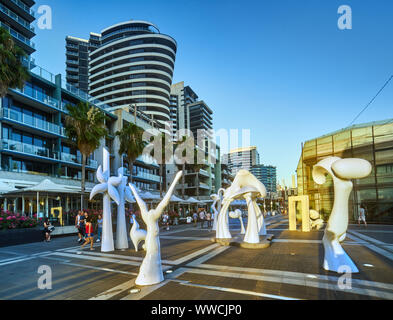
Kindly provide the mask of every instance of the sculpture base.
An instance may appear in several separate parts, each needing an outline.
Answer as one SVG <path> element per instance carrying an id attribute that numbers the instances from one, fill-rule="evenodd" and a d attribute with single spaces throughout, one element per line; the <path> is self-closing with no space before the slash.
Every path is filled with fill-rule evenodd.
<path id="1" fill-rule="evenodd" d="M 233 246 L 250 249 L 264 249 L 270 247 L 272 239 L 274 238 L 274 234 L 268 234 L 263 236 L 259 236 L 260 242 L 258 243 L 248 243 L 243 241 L 244 235 L 240 234 L 232 238 L 212 238 L 211 241 L 214 242 L 218 243 L 223 246 Z"/>

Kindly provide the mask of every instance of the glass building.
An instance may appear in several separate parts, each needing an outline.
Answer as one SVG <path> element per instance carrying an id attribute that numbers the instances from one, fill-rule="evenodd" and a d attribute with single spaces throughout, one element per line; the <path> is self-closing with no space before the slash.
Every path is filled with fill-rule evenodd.
<path id="1" fill-rule="evenodd" d="M 372 172 L 367 178 L 353 180 L 353 190 L 350 197 L 349 210 L 350 221 L 357 221 L 359 206 L 365 204 L 367 211 L 367 221 L 375 223 L 393 223 L 393 119 L 356 125 L 355 125 L 305 142 L 297 168 L 298 195 L 310 195 L 310 207 L 319 211 L 324 215 L 331 214 L 334 196 L 332 179 L 329 175 L 325 184 L 321 185 L 315 184 L 312 178 L 312 169 L 315 164 L 322 159 L 331 156 L 335 156 L 343 158 L 361 158 L 369 161 L 372 165 Z"/>
<path id="2" fill-rule="evenodd" d="M 276 192 L 277 188 L 277 170 L 275 166 L 260 164 L 262 165 L 255 165 L 251 167 L 251 173 L 260 181 L 264 184 L 268 192 Z"/>

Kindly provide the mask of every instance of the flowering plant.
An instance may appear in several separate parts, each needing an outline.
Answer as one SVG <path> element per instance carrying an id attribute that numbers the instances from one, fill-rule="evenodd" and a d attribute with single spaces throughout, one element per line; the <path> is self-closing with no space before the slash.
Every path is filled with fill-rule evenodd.
<path id="1" fill-rule="evenodd" d="M 8 211 L 0 211 L 0 230 L 3 229 L 12 229 L 29 228 L 33 228 L 37 226 L 37 222 L 36 219 L 29 217 L 21 215 L 23 214 L 17 213 L 15 214 Z"/>

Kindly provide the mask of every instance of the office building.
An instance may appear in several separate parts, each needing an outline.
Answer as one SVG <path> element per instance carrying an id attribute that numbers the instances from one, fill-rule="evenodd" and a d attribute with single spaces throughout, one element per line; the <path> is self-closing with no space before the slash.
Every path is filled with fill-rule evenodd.
<path id="1" fill-rule="evenodd" d="M 261 165 L 256 165 L 252 166 L 250 172 L 260 181 L 264 184 L 268 192 L 274 193 L 277 189 L 277 175 L 276 168 L 275 166 L 267 165 L 259 164 Z"/>
<path id="2" fill-rule="evenodd" d="M 330 156 L 335 156 L 343 158 L 361 158 L 369 161 L 372 165 L 372 172 L 367 178 L 353 180 L 353 190 L 350 196 L 349 205 L 349 217 L 352 222 L 357 220 L 359 205 L 364 204 L 367 210 L 367 221 L 377 223 L 393 223 L 393 119 L 360 124 L 345 128 L 320 137 L 305 141 L 297 167 L 297 187 L 299 195 L 308 195 L 310 200 L 310 207 L 321 212 L 326 217 L 331 213 L 333 203 L 334 192 L 331 178 L 328 174 L 326 183 L 322 185 L 315 184 L 312 177 L 312 168 L 320 160 Z"/>
<path id="3" fill-rule="evenodd" d="M 234 149 L 229 152 L 223 156 L 222 162 L 227 164 L 230 171 L 232 175 L 236 175 L 236 174 L 240 169 L 244 169 L 250 171 L 252 167 L 259 164 L 259 154 L 255 146 L 249 146 L 251 147 L 246 147 Z"/>

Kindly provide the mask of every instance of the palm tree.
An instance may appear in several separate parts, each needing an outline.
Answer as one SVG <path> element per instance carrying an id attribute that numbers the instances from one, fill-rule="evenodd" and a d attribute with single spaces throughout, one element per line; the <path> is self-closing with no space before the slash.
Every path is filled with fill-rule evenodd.
<path id="1" fill-rule="evenodd" d="M 69 139 L 75 143 L 82 156 L 82 169 L 81 192 L 81 209 L 83 209 L 83 196 L 85 192 L 85 174 L 86 160 L 100 145 L 100 140 L 107 136 L 107 130 L 105 126 L 105 121 L 106 117 L 104 113 L 96 107 L 92 106 L 87 102 L 80 102 L 76 105 L 68 104 L 66 107 L 69 113 L 66 118 L 66 134 Z"/>
<path id="2" fill-rule="evenodd" d="M 199 199 L 199 172 L 204 166 L 204 164 L 198 163 L 198 150 L 196 146 L 194 148 L 194 163 L 188 165 L 190 169 L 194 171 L 196 175 L 196 194 L 198 201 Z"/>
<path id="3" fill-rule="evenodd" d="M 118 152 L 121 157 L 125 154 L 126 156 L 126 160 L 128 164 L 129 172 L 130 170 L 129 182 L 132 182 L 133 165 L 136 159 L 142 154 L 145 147 L 147 143 L 142 139 L 144 130 L 136 125 L 132 123 L 128 123 L 128 124 L 121 129 L 121 130 L 116 132 L 116 136 L 119 136 L 120 146 Z"/>
<path id="4" fill-rule="evenodd" d="M 8 88 L 23 88 L 25 81 L 29 79 L 29 74 L 27 68 L 24 67 L 22 63 L 22 58 L 27 56 L 25 52 L 19 47 L 15 45 L 13 40 L 11 36 L 7 30 L 1 27 L 0 28 L 0 98 L 5 96 Z"/>
<path id="5" fill-rule="evenodd" d="M 184 200 L 185 194 L 185 176 L 186 172 L 185 167 L 185 162 L 184 162 L 180 164 L 176 163 L 177 168 L 183 172 L 182 179 L 182 197 Z M 181 144 L 185 142 L 187 138 L 186 136 L 183 136 L 181 140 L 179 140 L 176 144 L 175 142 L 177 148 L 180 144 Z M 185 157 L 186 155 L 186 150 L 185 148 L 182 152 L 182 157 Z"/>

